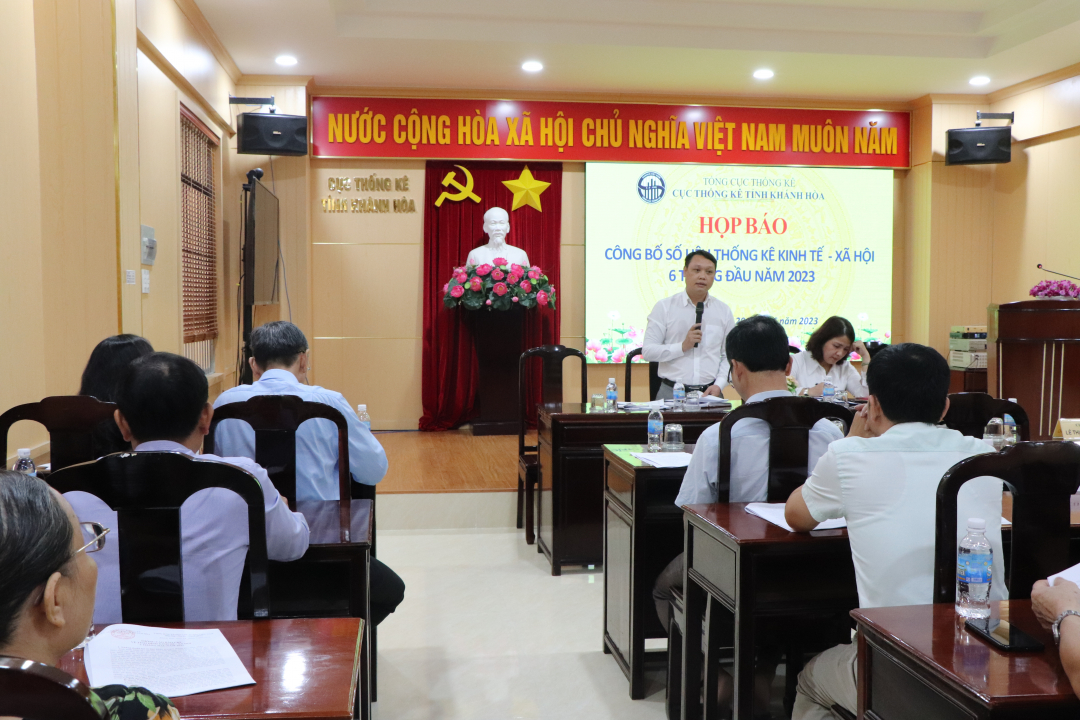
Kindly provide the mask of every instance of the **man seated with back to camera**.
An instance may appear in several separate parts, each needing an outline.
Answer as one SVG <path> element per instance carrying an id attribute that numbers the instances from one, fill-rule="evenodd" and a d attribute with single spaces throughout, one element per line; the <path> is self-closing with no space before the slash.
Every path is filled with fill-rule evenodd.
<path id="1" fill-rule="evenodd" d="M 730 383 L 747 403 L 758 402 L 777 397 L 791 397 L 786 378 L 791 366 L 787 334 L 782 325 L 771 316 L 756 315 L 737 322 L 726 338 L 727 355 L 730 362 Z M 731 430 L 730 502 L 758 502 L 767 500 L 770 427 L 763 419 L 743 418 Z M 676 506 L 717 503 L 719 494 L 718 479 L 720 422 L 705 429 L 698 440 L 675 502 Z M 682 589 L 684 569 L 684 554 L 679 554 L 662 573 L 654 586 L 653 595 L 660 620 L 666 631 L 669 624 L 669 606 L 673 588 Z M 768 707 L 770 685 L 780 656 L 779 643 L 765 642 L 758 650 L 758 669 L 756 675 L 755 704 L 759 709 Z M 808 467 L 812 468 L 834 440 L 842 439 L 843 434 L 832 421 L 821 419 L 809 430 Z M 732 689 L 730 679 L 725 672 L 721 681 L 721 701 L 728 701 Z"/>
<path id="2" fill-rule="evenodd" d="M 374 486 L 386 475 L 388 464 L 384 450 L 341 393 L 308 384 L 309 348 L 305 335 L 296 325 L 286 321 L 274 321 L 253 329 L 249 341 L 252 356 L 249 360 L 254 382 L 250 385 L 239 385 L 223 392 L 214 403 L 214 408 L 264 395 L 293 395 L 305 401 L 324 404 L 338 410 L 348 425 L 349 468 L 353 482 Z M 316 418 L 303 423 L 296 431 L 296 500 L 339 500 L 338 426 L 328 419 Z M 372 622 L 377 624 L 396 609 L 404 597 L 404 584 L 400 577 L 384 564 L 372 556 L 370 571 Z M 230 419 L 219 422 L 215 430 L 215 450 L 227 455 L 255 459 L 255 434 L 251 426 L 241 420 Z"/>
<path id="3" fill-rule="evenodd" d="M 267 554 L 270 560 L 289 561 L 302 557 L 309 545 L 309 528 L 302 514 L 290 511 L 263 468 L 248 458 L 198 454 L 213 416 L 205 373 L 191 360 L 174 354 L 159 352 L 139 358 L 127 367 L 117 390 L 115 419 L 124 438 L 136 452 L 176 452 L 198 459 L 226 463 L 251 473 L 261 487 L 264 505 Z M 246 502 L 233 492 L 222 488 L 208 488 L 191 495 L 180 509 L 185 619 L 189 621 L 224 621 L 237 619 L 237 605 L 241 578 L 249 544 Z M 108 544 L 97 555 L 99 574 L 94 618 L 96 623 L 122 622 L 119 571 L 119 543 Z M 116 513 L 97 497 L 80 491 L 64 494 L 82 521 L 93 521 L 116 528 Z"/>
<path id="4" fill-rule="evenodd" d="M 786 520 L 797 531 L 810 531 L 826 519 L 846 518 L 861 608 L 933 604 L 937 488 L 946 470 L 965 458 L 993 450 L 981 440 L 938 425 L 948 409 L 949 366 L 935 349 L 908 342 L 881 349 L 866 372 L 869 400 L 858 411 L 846 439 L 832 443 L 804 485 L 794 491 L 786 503 Z M 813 658 L 799 676 L 793 717 L 797 720 L 833 719 L 833 704 L 856 713 L 856 643 L 838 645 Z M 991 600 L 1005 599 L 1000 525 L 1003 481 L 985 476 L 966 483 L 958 493 L 957 544 L 965 532 L 967 518 L 983 518 L 993 551 Z"/>

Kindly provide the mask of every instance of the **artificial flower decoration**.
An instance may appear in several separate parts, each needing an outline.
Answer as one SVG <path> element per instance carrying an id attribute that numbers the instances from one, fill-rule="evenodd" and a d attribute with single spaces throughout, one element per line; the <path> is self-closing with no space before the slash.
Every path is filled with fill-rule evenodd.
<path id="1" fill-rule="evenodd" d="M 1073 283 L 1067 280 L 1042 280 L 1029 291 L 1029 294 L 1034 297 L 1080 297 L 1080 287 Z"/>
<path id="2" fill-rule="evenodd" d="M 555 289 L 551 285 L 539 266 L 525 267 L 515 264 L 511 265 L 505 258 L 495 258 L 494 265 L 485 263 L 475 267 L 454 268 L 453 277 L 444 287 L 444 305 L 448 308 L 462 306 L 470 311 L 486 307 L 492 310 L 508 310 L 516 305 L 524 308 L 545 307 L 555 307 L 556 299 Z"/>

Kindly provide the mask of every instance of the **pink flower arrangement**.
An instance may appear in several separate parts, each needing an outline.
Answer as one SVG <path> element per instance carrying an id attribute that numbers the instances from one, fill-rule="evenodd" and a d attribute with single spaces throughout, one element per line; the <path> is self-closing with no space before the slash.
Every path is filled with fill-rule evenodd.
<path id="1" fill-rule="evenodd" d="M 1032 297 L 1080 297 L 1080 287 L 1073 283 L 1067 280 L 1042 280 L 1033 287 L 1029 292 Z"/>
<path id="2" fill-rule="evenodd" d="M 496 262 L 503 265 L 485 264 L 455 268 L 450 281 L 443 286 L 444 304 L 447 308 L 463 306 L 468 310 L 475 310 L 487 307 L 492 310 L 508 310 L 515 306 L 531 309 L 538 307 L 555 307 L 556 297 L 555 289 L 538 266 L 526 267 L 507 265 L 505 259 L 497 258 Z M 525 279 L 526 271 L 530 279 Z"/>
<path id="3" fill-rule="evenodd" d="M 504 258 L 499 257 L 495 258 L 493 262 L 495 266 L 504 266 L 508 264 L 508 260 Z"/>

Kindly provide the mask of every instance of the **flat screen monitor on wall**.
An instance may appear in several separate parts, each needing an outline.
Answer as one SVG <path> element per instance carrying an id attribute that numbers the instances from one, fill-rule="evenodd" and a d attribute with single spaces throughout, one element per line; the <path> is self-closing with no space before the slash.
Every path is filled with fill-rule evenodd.
<path id="1" fill-rule="evenodd" d="M 252 179 L 252 188 L 248 195 L 248 202 L 244 243 L 244 300 L 247 305 L 273 304 L 278 302 L 279 212 L 279 202 L 277 197 L 257 179 Z"/>
<path id="2" fill-rule="evenodd" d="M 849 318 L 861 340 L 891 341 L 893 177 L 892 170 L 746 166 L 586 163 L 585 311 L 586 352 L 589 362 L 622 363 L 627 352 L 642 345 L 648 314 L 657 301 L 685 289 L 682 258 L 695 249 L 707 250 L 718 258 L 712 294 L 730 306 L 737 320 L 758 313 L 774 316 L 786 327 L 790 343 L 801 347 L 817 325 L 833 314 Z"/>

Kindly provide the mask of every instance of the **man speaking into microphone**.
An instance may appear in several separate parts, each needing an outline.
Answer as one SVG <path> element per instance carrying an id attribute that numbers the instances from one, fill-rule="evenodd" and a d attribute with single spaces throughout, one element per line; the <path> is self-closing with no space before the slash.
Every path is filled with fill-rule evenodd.
<path id="1" fill-rule="evenodd" d="M 642 355 L 646 361 L 659 362 L 658 373 L 663 381 L 655 399 L 672 398 L 674 383 L 683 382 L 687 392 L 697 390 L 706 395 L 721 396 L 721 390 L 728 382 L 728 363 L 724 347 L 726 336 L 735 324 L 732 311 L 724 302 L 708 294 L 715 280 L 716 258 L 706 250 L 696 250 L 688 254 L 684 261 L 685 290 L 657 302 L 650 313 L 644 338 Z"/>

